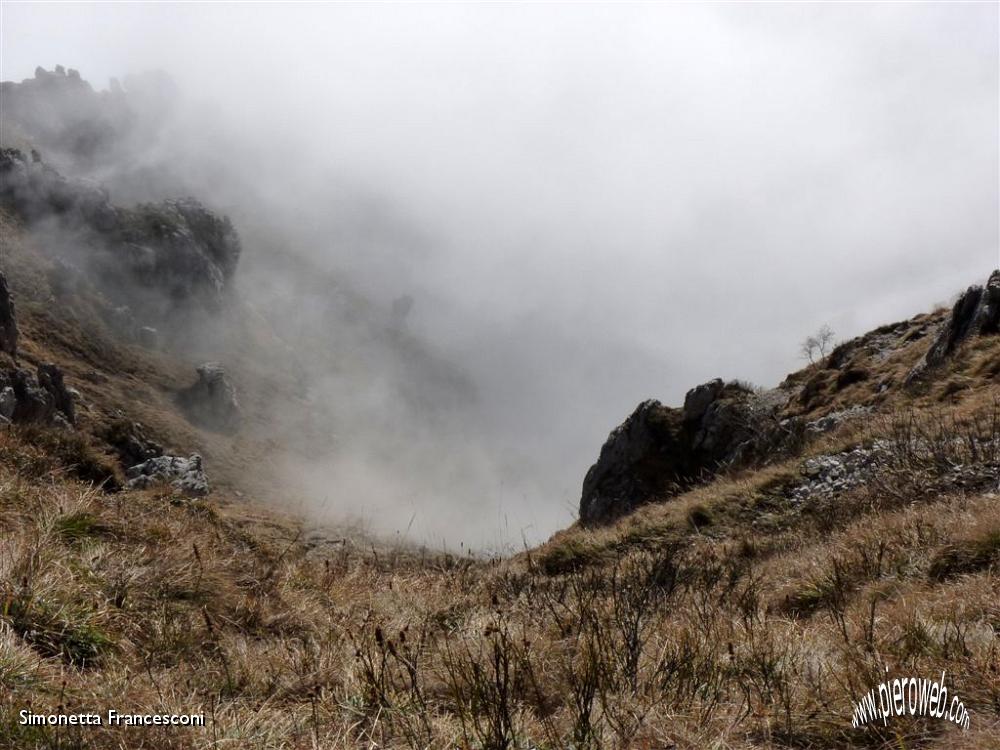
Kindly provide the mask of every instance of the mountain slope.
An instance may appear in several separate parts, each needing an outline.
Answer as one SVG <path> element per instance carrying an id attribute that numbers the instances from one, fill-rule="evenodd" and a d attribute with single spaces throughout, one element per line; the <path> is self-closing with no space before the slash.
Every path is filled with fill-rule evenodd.
<path id="1" fill-rule="evenodd" d="M 23 748 L 571 748 L 905 748 L 989 750 L 1000 746 L 1000 352 L 994 280 L 963 295 L 953 309 L 923 314 L 854 339 L 769 390 L 718 380 L 694 388 L 681 408 L 647 400 L 610 438 L 584 486 L 580 522 L 536 548 L 501 558 L 423 550 L 342 528 L 316 528 L 294 514 L 300 487 L 278 465 L 289 454 L 327 459 L 333 438 L 337 405 L 311 395 L 311 386 L 346 370 L 368 377 L 380 366 L 405 377 L 408 365 L 432 377 L 433 389 L 390 389 L 397 409 L 421 416 L 421 430 L 376 446 L 393 461 L 401 444 L 433 437 L 455 405 L 475 395 L 464 376 L 399 329 L 391 330 L 327 276 L 307 267 L 286 299 L 309 302 L 284 315 L 239 288 L 239 274 L 216 273 L 197 252 L 224 220 L 192 221 L 181 210 L 112 206 L 105 194 L 48 172 L 41 155 L 16 162 L 43 175 L 44 203 L 5 200 L 0 216 L 0 271 L 10 298 L 0 304 L 0 747 Z M 970 726 L 906 716 L 852 728 L 853 705 L 887 676 L 940 677 L 971 713 Z M 143 260 L 162 270 L 180 256 L 209 276 L 208 295 L 168 294 L 177 305 L 123 308 L 119 293 L 160 287 Z M 42 142 L 94 160 L 119 144 L 117 115 L 89 139 L 93 118 L 42 134 Z M 95 251 L 136 260 L 137 287 L 124 290 L 66 257 Z M 202 727 L 107 725 L 107 712 L 204 715 Z M 101 112 L 101 100 L 70 74 L 41 72 L 29 96 L 66 87 Z M 238 415 L 238 428 L 208 424 L 189 411 L 192 394 L 203 393 Z M 102 727 L 18 723 L 21 710 L 41 713 L 98 712 Z M 195 478 L 136 474 L 151 459 L 191 460 Z M 112 216 L 132 218 L 126 234 L 93 229 Z M 296 262 L 279 255 L 263 264 L 280 291 L 280 267 Z M 23 152 L 30 155 L 32 118 L 18 120 Z M 225 352 L 224 375 L 206 361 Z"/>
<path id="2" fill-rule="evenodd" d="M 210 437 L 187 424 L 166 394 L 185 383 L 188 365 L 95 335 L 82 304 L 55 306 L 45 292 L 45 268 L 25 239 L 7 225 L 3 255 L 17 306 L 22 366 L 55 359 L 81 394 L 77 429 L 18 425 L 0 432 L 0 493 L 2 616 L 0 636 L 0 745 L 15 747 L 323 747 L 533 746 L 991 748 L 1000 735 L 998 666 L 1000 527 L 997 491 L 1000 437 L 997 377 L 1000 336 L 972 336 L 917 383 L 880 393 L 871 386 L 886 376 L 901 384 L 951 318 L 946 310 L 864 336 L 844 348 L 854 366 L 879 374 L 836 389 L 839 355 L 790 376 L 786 383 L 819 394 L 792 407 L 807 421 L 852 406 L 878 406 L 811 435 L 801 453 L 723 473 L 663 502 L 651 502 L 609 526 L 568 529 L 543 546 L 500 561 L 383 547 L 365 552 L 356 542 L 311 537 L 293 520 L 258 510 L 233 494 L 241 463 L 252 459 L 225 436 Z M 119 407 L 185 448 L 201 446 L 221 481 L 208 498 L 188 498 L 169 486 L 106 493 L 79 471 L 91 464 L 120 471 L 98 428 Z M 938 720 L 896 719 L 864 730 L 850 727 L 854 701 L 880 681 L 887 665 L 893 675 L 946 676 L 972 714 L 968 731 Z M 20 708 L 45 713 L 65 710 L 204 713 L 207 727 L 43 727 L 17 725 Z"/>

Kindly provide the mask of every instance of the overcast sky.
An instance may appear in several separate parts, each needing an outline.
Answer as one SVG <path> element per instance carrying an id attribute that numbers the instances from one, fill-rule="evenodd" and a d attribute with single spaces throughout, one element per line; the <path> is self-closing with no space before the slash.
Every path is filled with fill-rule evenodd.
<path id="1" fill-rule="evenodd" d="M 548 511 L 517 507 L 512 514 L 549 532 L 563 523 L 606 433 L 645 397 L 678 403 L 688 388 L 714 376 L 737 377 L 772 386 L 798 365 L 797 342 L 826 322 L 845 338 L 945 302 L 998 264 L 998 5 L 990 3 L 632 5 L 628 4 L 169 4 L 47 5 L 4 2 L 1 63 L 3 80 L 30 77 L 36 65 L 75 67 L 99 88 L 111 77 L 158 67 L 170 73 L 184 94 L 216 114 L 216 127 L 261 150 L 277 195 L 315 196 L 330 179 L 365 186 L 408 231 L 398 246 L 359 258 L 346 247 L 329 248 L 329 263 L 346 267 L 374 295 L 414 292 L 413 327 L 469 366 L 495 404 L 502 429 L 551 448 L 559 490 Z M 310 207 L 322 227 L 323 206 Z"/>

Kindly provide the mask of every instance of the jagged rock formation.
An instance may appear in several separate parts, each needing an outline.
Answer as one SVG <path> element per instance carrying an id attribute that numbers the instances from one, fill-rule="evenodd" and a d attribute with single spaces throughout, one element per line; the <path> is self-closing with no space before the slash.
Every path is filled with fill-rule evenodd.
<path id="1" fill-rule="evenodd" d="M 150 459 L 127 470 L 126 475 L 128 479 L 127 486 L 131 489 L 145 489 L 160 484 L 168 484 L 190 496 L 203 496 L 209 494 L 210 486 L 203 469 L 201 455 L 193 454 L 187 458 L 175 456 L 161 456 Z"/>
<path id="2" fill-rule="evenodd" d="M 16 359 L 17 355 L 18 331 L 14 302 L 10 293 L 5 275 L 0 271 L 0 351 L 8 354 Z"/>
<path id="3" fill-rule="evenodd" d="M 985 286 L 971 285 L 954 305 L 949 320 L 940 331 L 922 360 L 911 371 L 907 377 L 907 382 L 912 383 L 921 377 L 925 372 L 942 364 L 962 342 L 974 336 L 1000 333 L 1000 270 L 994 270 L 988 280 Z"/>
<path id="4" fill-rule="evenodd" d="M 16 368 L 0 372 L 0 419 L 16 423 L 35 423 L 58 426 L 67 426 L 75 424 L 75 411 L 71 391 L 66 388 L 61 370 L 55 364 L 42 364 L 38 368 L 36 377 L 26 370 Z"/>
<path id="5" fill-rule="evenodd" d="M 62 371 L 55 364 L 40 364 L 37 369 L 37 376 L 40 387 L 51 395 L 54 408 L 65 417 L 70 424 L 75 424 L 76 419 L 73 399 L 65 385 Z"/>
<path id="6" fill-rule="evenodd" d="M 579 514 L 582 522 L 591 523 L 611 520 L 624 514 L 661 493 L 680 489 L 680 481 L 688 472 L 690 461 L 688 447 L 681 438 L 682 421 L 677 410 L 666 407 L 656 400 L 649 400 L 640 404 L 626 420 L 612 431 L 602 448 L 598 460 L 588 471 L 584 480 Z"/>
<path id="7" fill-rule="evenodd" d="M 90 180 L 65 178 L 58 171 L 44 163 L 35 151 L 28 159 L 19 149 L 3 148 L 0 152 L 0 202 L 30 223 L 52 216 L 59 217 L 65 224 L 89 228 L 100 233 L 113 231 L 117 225 L 117 211 L 110 205 L 108 193 L 96 183 Z"/>
<path id="8" fill-rule="evenodd" d="M 612 431 L 601 450 L 600 457 L 585 476 L 580 506 L 580 520 L 586 524 L 604 523 L 615 519 L 648 502 L 672 496 L 728 467 L 745 465 L 790 450 L 798 445 L 804 429 L 798 419 L 781 419 L 779 412 L 790 394 L 781 390 L 758 392 L 739 384 L 716 379 L 688 391 L 683 409 L 669 408 L 654 400 L 643 402 L 628 419 Z"/>
<path id="9" fill-rule="evenodd" d="M 225 370 L 219 363 L 205 363 L 197 368 L 198 381 L 178 394 L 178 401 L 193 422 L 216 430 L 229 431 L 237 427 L 241 417 L 241 409 L 238 402 L 236 389 L 226 376 Z"/>
<path id="10" fill-rule="evenodd" d="M 1 149 L 0 154 L 0 203 L 31 223 L 55 217 L 61 229 L 72 233 L 73 245 L 83 245 L 87 251 L 83 261 L 93 280 L 110 298 L 131 308 L 147 321 L 167 318 L 177 309 L 197 303 L 211 310 L 221 307 L 241 254 L 241 242 L 229 219 L 214 214 L 193 198 L 171 200 L 124 209 L 111 205 L 107 191 L 92 181 L 66 178 L 35 156 L 30 161 L 18 149 Z"/>

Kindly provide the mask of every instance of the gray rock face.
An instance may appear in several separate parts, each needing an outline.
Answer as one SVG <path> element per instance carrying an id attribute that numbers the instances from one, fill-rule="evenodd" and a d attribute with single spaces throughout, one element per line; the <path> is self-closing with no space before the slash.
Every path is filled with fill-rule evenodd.
<path id="1" fill-rule="evenodd" d="M 121 245 L 119 255 L 127 261 L 129 274 L 143 285 L 158 290 L 174 301 L 195 300 L 213 309 L 222 304 L 229 281 L 235 271 L 241 252 L 239 237 L 228 218 L 215 215 L 193 198 L 170 200 L 157 204 L 144 204 L 122 214 L 120 237 Z"/>
<path id="2" fill-rule="evenodd" d="M 65 386 L 62 370 L 53 364 L 43 364 L 38 367 L 37 374 L 39 385 L 51 395 L 55 409 L 59 411 L 71 425 L 76 423 L 74 401 L 72 395 Z"/>
<path id="3" fill-rule="evenodd" d="M 606 523 L 630 512 L 642 504 L 671 497 L 729 467 L 737 467 L 783 455 L 797 446 L 803 431 L 799 420 L 779 420 L 778 411 L 787 401 L 788 394 L 780 390 L 757 393 L 737 384 L 726 384 L 717 379 L 688 391 L 683 409 L 667 408 L 657 401 L 644 401 L 627 420 L 610 433 L 597 461 L 588 472 L 584 481 L 580 507 L 580 520 L 585 524 Z"/>
<path id="4" fill-rule="evenodd" d="M 963 341 L 978 335 L 997 334 L 1000 330 L 1000 270 L 994 270 L 989 278 L 985 286 L 971 286 L 955 303 L 950 317 L 933 342 L 924 357 L 907 376 L 907 382 L 915 381 L 928 370 L 936 367 L 943 363 Z"/>
<path id="5" fill-rule="evenodd" d="M 725 386 L 722 379 L 717 378 L 704 384 L 695 387 L 686 393 L 683 411 L 684 422 L 690 424 L 700 422 L 711 405 L 721 396 Z"/>
<path id="6" fill-rule="evenodd" d="M 17 354 L 18 330 L 16 319 L 14 302 L 10 293 L 5 275 L 0 271 L 0 351 L 8 354 L 16 358 Z"/>
<path id="7" fill-rule="evenodd" d="M 127 470 L 126 475 L 128 480 L 127 485 L 129 489 L 143 489 L 162 484 L 168 484 L 189 496 L 201 496 L 209 494 L 210 486 L 203 469 L 201 455 L 193 454 L 187 458 L 175 456 L 161 456 L 150 459 Z"/>
<path id="8" fill-rule="evenodd" d="M 65 386 L 62 372 L 54 364 L 44 364 L 38 367 L 37 377 L 25 370 L 16 368 L 0 372 L 0 416 L 15 423 L 35 423 L 48 425 L 67 426 L 75 423 L 75 413 L 72 394 Z"/>
<path id="9" fill-rule="evenodd" d="M 236 429 L 240 423 L 241 412 L 235 388 L 226 376 L 224 368 L 219 363 L 205 363 L 197 368 L 198 378 L 196 383 L 178 394 L 178 401 L 193 422 L 216 430 L 229 431 Z"/>
<path id="10" fill-rule="evenodd" d="M 597 462 L 589 469 L 584 480 L 579 512 L 581 521 L 586 524 L 606 522 L 625 514 L 662 492 L 669 492 L 669 483 L 678 481 L 688 473 L 689 457 L 682 435 L 682 422 L 678 410 L 665 407 L 657 400 L 649 400 L 640 404 L 626 420 L 612 431 L 602 448 Z"/>

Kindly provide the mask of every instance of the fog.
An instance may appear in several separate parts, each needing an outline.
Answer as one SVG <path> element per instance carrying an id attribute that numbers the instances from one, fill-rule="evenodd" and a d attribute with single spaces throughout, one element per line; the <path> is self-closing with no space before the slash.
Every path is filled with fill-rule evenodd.
<path id="1" fill-rule="evenodd" d="M 582 480 L 609 431 L 646 397 L 677 404 L 687 389 L 716 375 L 774 385 L 799 365 L 797 342 L 826 322 L 844 339 L 945 302 L 998 265 L 998 6 L 989 4 L 725 4 L 711 5 L 487 4 L 161 4 L 54 5 L 3 3 L 1 79 L 27 79 L 37 66 L 71 65 L 99 89 L 112 77 L 164 70 L 179 91 L 158 139 L 103 173 L 117 202 L 157 197 L 171 184 L 231 214 L 244 240 L 242 291 L 260 304 L 303 312 L 295 289 L 261 291 L 269 253 L 294 252 L 327 269 L 388 317 L 394 298 L 412 296 L 405 332 L 454 372 L 429 382 L 376 356 L 366 359 L 372 371 L 316 380 L 341 405 L 337 460 L 290 461 L 288 469 L 306 480 L 306 510 L 330 522 L 358 515 L 380 533 L 406 530 L 417 539 L 482 546 L 540 540 L 573 520 Z M 397 409 L 399 384 L 409 382 L 429 411 Z M 150 170 L 160 177 L 146 186 L 136 177 Z M 352 345 L 333 333 L 328 346 Z"/>

